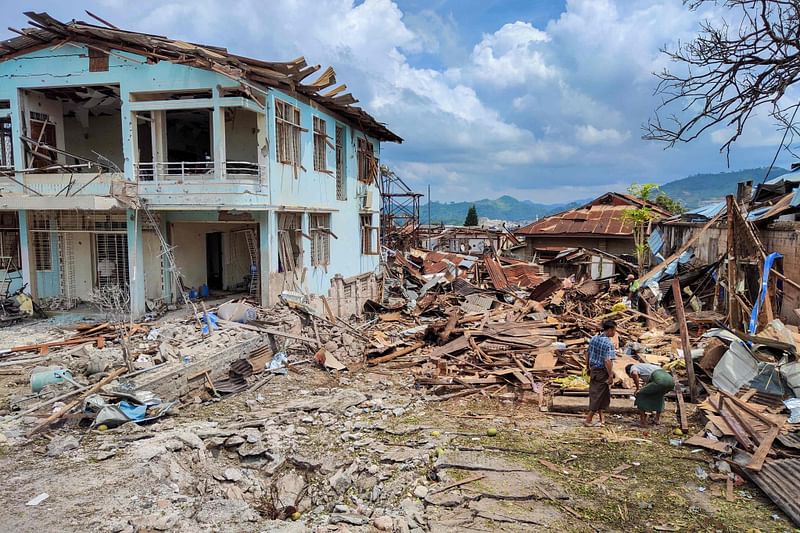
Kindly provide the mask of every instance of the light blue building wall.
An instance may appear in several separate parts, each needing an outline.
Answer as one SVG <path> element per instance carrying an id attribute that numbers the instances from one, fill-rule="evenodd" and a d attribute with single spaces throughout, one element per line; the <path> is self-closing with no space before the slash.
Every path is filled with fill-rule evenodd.
<path id="1" fill-rule="evenodd" d="M 6 179 L 2 188 L 15 192 L 19 206 L 7 203 L 0 208 L 20 211 L 20 233 L 28 233 L 30 216 L 24 216 L 24 210 L 89 209 L 114 205 L 107 202 L 113 178 L 137 183 L 138 194 L 154 213 L 184 221 L 193 218 L 213 223 L 217 211 L 249 212 L 260 236 L 262 300 L 270 299 L 268 283 L 277 270 L 277 215 L 287 211 L 302 213 L 304 229 L 308 229 L 310 213 L 329 213 L 331 218 L 330 264 L 325 268 L 311 266 L 310 240 L 303 238 L 303 263 L 307 270 L 304 289 L 313 294 L 326 294 L 335 275 L 347 278 L 378 270 L 380 256 L 361 254 L 361 215 L 371 215 L 373 226 L 379 223 L 380 196 L 375 184 L 367 185 L 358 181 L 357 138 L 367 138 L 372 145 L 376 159 L 380 157 L 380 143 L 307 97 L 249 83 L 255 99 L 225 96 L 226 90 L 240 87 L 238 82 L 222 74 L 166 61 L 149 64 L 147 58 L 130 52 L 111 50 L 107 72 L 89 72 L 88 49 L 80 44 L 71 43 L 32 51 L 0 62 L 0 102 L 9 101 L 9 109 L 0 111 L 11 118 L 14 143 L 15 179 L 26 187 Z M 104 176 L 89 183 L 77 194 L 68 198 L 36 194 L 35 190 L 52 191 L 70 178 L 65 174 L 38 174 L 25 171 L 26 159 L 20 136 L 24 131 L 22 111 L 27 92 L 47 88 L 102 86 L 119 86 L 122 151 L 124 162 L 121 175 Z M 157 182 L 138 182 L 136 112 L 154 117 L 161 111 L 191 107 L 210 110 L 211 118 L 214 171 L 200 180 L 163 178 Z M 243 178 L 226 172 L 225 112 L 232 107 L 256 113 L 258 126 L 253 134 L 258 148 L 259 176 Z M 345 127 L 345 200 L 338 200 L 335 175 L 314 170 L 313 119 L 316 115 L 326 121 L 328 139 L 333 145 L 336 125 Z M 278 98 L 301 110 L 301 168 L 277 162 L 275 102 Z M 132 307 L 137 314 L 144 310 L 144 288 L 142 284 L 143 247 L 141 222 L 128 210 L 128 229 Z M 58 295 L 58 239 L 52 234 L 53 272 L 35 272 L 31 259 L 32 238 L 21 238 L 24 278 L 31 283 L 38 297 Z M 151 93 L 171 93 L 207 90 L 211 95 L 196 101 L 172 100 Z M 326 147 L 327 168 L 335 171 L 336 155 L 333 146 Z M 170 283 L 165 274 L 165 292 L 170 292 Z"/>

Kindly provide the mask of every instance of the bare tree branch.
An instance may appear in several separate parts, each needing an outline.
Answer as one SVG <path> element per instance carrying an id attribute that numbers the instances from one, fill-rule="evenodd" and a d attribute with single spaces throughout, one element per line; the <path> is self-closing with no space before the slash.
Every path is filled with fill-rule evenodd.
<path id="1" fill-rule="evenodd" d="M 782 102 L 787 91 L 800 78 L 800 0 L 683 0 L 690 9 L 695 10 L 706 4 L 722 5 L 731 9 L 734 22 L 726 21 L 715 25 L 708 21 L 702 22 L 699 36 L 687 43 L 678 43 L 675 50 L 662 50 L 672 61 L 681 65 L 681 74 L 666 69 L 656 75 L 660 80 L 656 91 L 663 99 L 645 128 L 644 139 L 662 141 L 673 147 L 677 142 L 691 142 L 710 128 L 718 127 L 731 128 L 731 133 L 719 151 L 729 153 L 731 146 L 741 135 L 745 125 L 757 109 L 764 106 L 782 129 L 789 133 L 789 143 L 797 131 L 793 118 L 797 103 L 786 105 Z"/>

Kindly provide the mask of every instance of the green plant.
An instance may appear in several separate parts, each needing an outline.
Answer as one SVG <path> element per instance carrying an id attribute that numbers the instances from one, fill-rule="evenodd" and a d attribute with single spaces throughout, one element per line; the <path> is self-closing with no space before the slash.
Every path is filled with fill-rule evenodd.
<path id="1" fill-rule="evenodd" d="M 634 248 L 637 260 L 637 265 L 640 273 L 644 271 L 645 262 L 649 248 L 647 242 L 647 230 L 651 221 L 658 217 L 651 207 L 645 206 L 624 209 L 622 213 L 622 220 L 631 223 L 633 227 Z M 653 183 L 647 183 L 643 184 L 633 183 L 628 189 L 629 193 L 645 201 L 649 201 L 649 197 L 653 192 L 658 190 L 658 186 Z"/>

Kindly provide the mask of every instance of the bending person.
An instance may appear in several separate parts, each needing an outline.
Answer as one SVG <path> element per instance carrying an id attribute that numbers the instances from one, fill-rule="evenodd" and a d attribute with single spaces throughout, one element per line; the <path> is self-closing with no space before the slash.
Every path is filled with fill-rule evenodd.
<path id="1" fill-rule="evenodd" d="M 640 416 L 639 425 L 645 428 L 648 424 L 648 413 L 654 413 L 653 421 L 657 426 L 660 422 L 660 415 L 664 408 L 664 396 L 674 389 L 674 380 L 670 374 L 657 365 L 644 363 L 626 365 L 626 373 L 633 378 L 636 390 L 636 397 L 634 405 L 638 408 Z"/>

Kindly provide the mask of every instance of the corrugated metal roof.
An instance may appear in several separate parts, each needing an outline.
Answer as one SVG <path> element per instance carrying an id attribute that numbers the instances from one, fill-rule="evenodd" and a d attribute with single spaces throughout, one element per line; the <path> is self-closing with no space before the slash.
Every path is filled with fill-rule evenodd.
<path id="1" fill-rule="evenodd" d="M 559 213 L 542 219 L 516 231 L 520 235 L 550 236 L 577 235 L 600 235 L 620 237 L 632 237 L 633 223 L 623 220 L 624 211 L 633 207 L 646 206 L 651 208 L 659 217 L 668 216 L 668 212 L 649 202 L 645 202 L 629 195 L 617 193 L 608 193 L 581 207 Z"/>
<path id="2" fill-rule="evenodd" d="M 534 287 L 540 284 L 544 279 L 538 274 L 540 274 L 538 266 L 527 264 L 514 264 L 516 265 L 504 266 L 503 270 L 509 283 L 516 286 L 528 288 Z"/>
<path id="3" fill-rule="evenodd" d="M 335 72 L 330 67 L 322 72 L 315 81 L 308 83 L 301 82 L 319 70 L 319 66 L 309 66 L 303 57 L 287 62 L 268 62 L 231 54 L 224 48 L 168 39 L 167 37 L 93 25 L 81 21 L 61 22 L 46 13 L 24 12 L 34 26 L 20 30 L 27 34 L 0 42 L 0 61 L 26 51 L 65 42 L 83 43 L 88 42 L 96 47 L 122 50 L 139 54 L 157 61 L 166 60 L 220 73 L 238 81 L 243 81 L 246 88 L 259 86 L 273 87 L 290 92 L 298 92 L 328 108 L 341 114 L 367 133 L 383 141 L 402 142 L 402 139 L 362 109 L 351 104 L 358 102 L 350 93 L 331 93 L 328 89 L 336 84 Z"/>
<path id="4" fill-rule="evenodd" d="M 761 470 L 757 472 L 742 467 L 742 470 L 748 478 L 760 488 L 770 499 L 779 508 L 793 521 L 795 525 L 800 526 L 800 466 L 800 458 L 790 458 L 788 459 L 766 460 Z M 737 451 L 735 459 L 738 464 L 745 465 L 750 461 L 750 455 L 744 452 Z"/>

